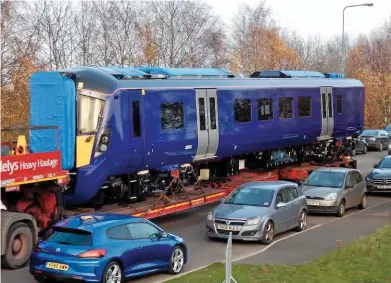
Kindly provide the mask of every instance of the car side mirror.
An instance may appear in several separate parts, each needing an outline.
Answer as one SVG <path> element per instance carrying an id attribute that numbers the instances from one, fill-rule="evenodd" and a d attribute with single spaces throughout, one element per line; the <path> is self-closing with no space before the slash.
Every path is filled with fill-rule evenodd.
<path id="1" fill-rule="evenodd" d="M 162 231 L 161 231 L 159 236 L 162 238 L 167 238 L 168 236 L 168 234 L 166 232 Z"/>
<path id="2" fill-rule="evenodd" d="M 287 204 L 283 202 L 279 202 L 277 205 L 277 208 L 282 208 L 287 206 Z"/>
<path id="3" fill-rule="evenodd" d="M 376 164 L 375 163 L 373 167 L 376 168 L 379 166 Z"/>
<path id="4" fill-rule="evenodd" d="M 220 203 L 223 203 L 225 200 L 225 198 L 221 198 L 219 199 Z"/>

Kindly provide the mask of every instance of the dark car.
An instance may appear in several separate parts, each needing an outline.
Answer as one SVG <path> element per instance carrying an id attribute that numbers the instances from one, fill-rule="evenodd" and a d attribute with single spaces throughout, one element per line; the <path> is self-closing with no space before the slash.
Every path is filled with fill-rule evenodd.
<path id="1" fill-rule="evenodd" d="M 75 216 L 55 224 L 42 240 L 38 242 L 30 258 L 30 272 L 38 282 L 54 282 L 61 280 L 84 282 L 120 283 L 126 281 L 129 277 L 144 275 L 158 271 L 167 271 L 172 274 L 177 274 L 181 272 L 187 260 L 187 248 L 182 238 L 165 232 L 160 228 L 146 219 L 124 215 L 96 213 L 92 214 Z"/>
<path id="2" fill-rule="evenodd" d="M 386 157 L 382 159 L 379 163 L 374 165 L 374 170 L 366 177 L 367 187 L 368 192 L 383 192 L 388 191 L 386 192 L 391 192 L 391 156 L 386 156 Z"/>
<path id="3" fill-rule="evenodd" d="M 360 137 L 364 138 L 367 143 L 368 148 L 375 148 L 380 151 L 382 151 L 385 149 L 387 149 L 390 143 L 390 138 L 387 133 L 387 132 L 383 130 L 371 129 L 365 129 L 360 135 Z"/>

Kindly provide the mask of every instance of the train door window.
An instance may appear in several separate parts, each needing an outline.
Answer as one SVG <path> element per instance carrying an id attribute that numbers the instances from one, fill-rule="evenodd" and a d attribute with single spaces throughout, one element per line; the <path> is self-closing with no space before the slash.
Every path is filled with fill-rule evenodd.
<path id="1" fill-rule="evenodd" d="M 214 130 L 217 128 L 216 113 L 216 106 L 215 99 L 214 97 L 210 97 L 209 100 L 210 113 L 211 129 Z"/>
<path id="2" fill-rule="evenodd" d="M 290 97 L 279 98 L 279 115 L 280 119 L 288 119 L 293 117 L 293 99 L 294 98 Z"/>
<path id="3" fill-rule="evenodd" d="M 299 97 L 298 100 L 298 107 L 299 117 L 307 117 L 311 116 L 311 97 Z"/>
<path id="4" fill-rule="evenodd" d="M 198 99 L 199 105 L 199 116 L 200 126 L 199 126 L 201 131 L 202 131 L 206 130 L 206 126 L 205 109 L 205 100 L 204 98 L 200 98 Z"/>
<path id="5" fill-rule="evenodd" d="M 324 93 L 322 93 L 322 110 L 323 118 L 326 118 L 326 113 L 327 115 L 326 108 L 326 94 Z"/>
<path id="6" fill-rule="evenodd" d="M 171 130 L 180 129 L 184 128 L 184 106 L 183 102 L 172 102 L 168 103 L 162 103 L 161 106 L 161 128 L 164 130 Z"/>
<path id="7" fill-rule="evenodd" d="M 248 122 L 251 121 L 251 100 L 249 99 L 237 99 L 235 100 L 234 101 L 234 111 L 235 121 L 238 123 Z"/>
<path id="8" fill-rule="evenodd" d="M 341 113 L 343 112 L 342 103 L 342 95 L 337 95 L 336 98 L 336 112 L 340 114 Z"/>
<path id="9" fill-rule="evenodd" d="M 133 131 L 134 137 L 140 137 L 141 135 L 141 129 L 140 114 L 139 101 L 135 101 L 135 99 L 132 103 L 133 124 Z"/>
<path id="10" fill-rule="evenodd" d="M 329 118 L 333 117 L 332 104 L 332 97 L 331 93 L 328 93 L 328 106 L 329 114 Z"/>
<path id="11" fill-rule="evenodd" d="M 258 120 L 272 120 L 273 118 L 273 99 L 271 98 L 263 98 L 258 100 Z"/>

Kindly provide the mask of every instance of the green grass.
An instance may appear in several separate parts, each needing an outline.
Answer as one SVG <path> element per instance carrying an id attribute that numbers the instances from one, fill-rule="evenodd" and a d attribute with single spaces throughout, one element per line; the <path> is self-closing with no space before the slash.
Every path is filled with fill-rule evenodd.
<path id="1" fill-rule="evenodd" d="M 309 263 L 295 266 L 285 266 L 265 264 L 266 265 L 233 265 L 233 276 L 238 283 L 243 283 L 247 282 L 252 283 L 316 283 L 371 283 L 375 282 L 384 283 L 391 283 L 391 224 L 380 229 L 370 236 L 362 238 L 350 244 L 341 247 L 328 254 L 324 255 L 317 260 Z M 169 283 L 222 283 L 224 280 L 224 264 L 217 263 L 200 270 L 169 281 Z"/>

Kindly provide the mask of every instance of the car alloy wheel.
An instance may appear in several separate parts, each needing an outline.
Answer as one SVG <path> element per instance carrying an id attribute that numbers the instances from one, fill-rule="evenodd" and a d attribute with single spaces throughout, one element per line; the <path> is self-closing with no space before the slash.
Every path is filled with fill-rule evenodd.
<path id="1" fill-rule="evenodd" d="M 345 213 L 345 203 L 346 202 L 342 201 L 339 206 L 338 209 L 337 215 L 338 217 L 342 217 Z"/>
<path id="2" fill-rule="evenodd" d="M 118 263 L 114 262 L 111 262 L 106 269 L 105 278 L 105 283 L 122 283 L 122 272 L 121 268 Z"/>
<path id="3" fill-rule="evenodd" d="M 367 146 L 364 146 L 364 148 L 363 153 L 366 154 L 367 152 Z"/>
<path id="4" fill-rule="evenodd" d="M 268 221 L 265 226 L 263 234 L 263 237 L 261 241 L 262 244 L 269 244 L 273 241 L 274 233 L 274 226 L 272 222 L 270 221 Z"/>
<path id="5" fill-rule="evenodd" d="M 359 208 L 361 209 L 365 209 L 367 205 L 367 197 L 365 193 L 362 197 L 361 203 L 359 204 Z"/>
<path id="6" fill-rule="evenodd" d="M 303 211 L 300 213 L 299 220 L 299 225 L 296 230 L 299 232 L 304 231 L 307 227 L 307 215 L 305 211 Z"/>
<path id="7" fill-rule="evenodd" d="M 383 151 L 383 143 L 380 143 L 379 147 L 379 151 Z"/>
<path id="8" fill-rule="evenodd" d="M 169 271 L 173 274 L 177 274 L 180 273 L 183 268 L 184 264 L 184 253 L 181 247 L 175 247 L 171 257 L 170 267 Z"/>

